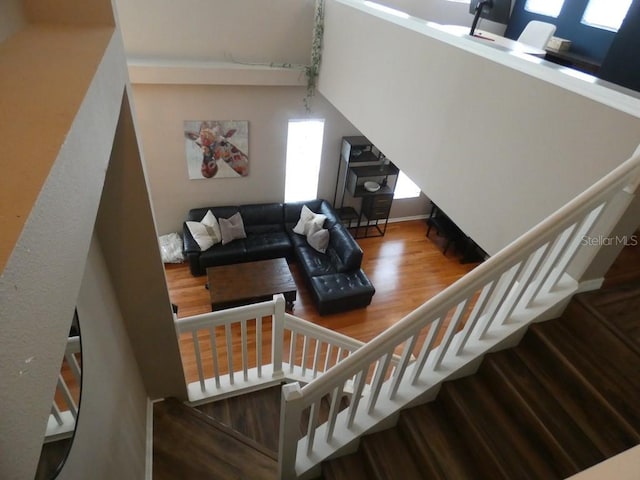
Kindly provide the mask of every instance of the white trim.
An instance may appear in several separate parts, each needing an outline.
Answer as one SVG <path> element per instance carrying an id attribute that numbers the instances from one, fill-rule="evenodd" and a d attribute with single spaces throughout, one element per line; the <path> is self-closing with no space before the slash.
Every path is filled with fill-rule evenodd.
<path id="1" fill-rule="evenodd" d="M 146 445 L 145 468 L 145 480 L 153 480 L 153 404 L 158 401 L 162 401 L 164 399 L 158 399 L 154 401 L 148 398 L 147 400 L 146 419 Z"/>
<path id="2" fill-rule="evenodd" d="M 599 277 L 601 278 L 592 279 L 580 282 L 576 293 L 580 293 L 590 291 L 597 290 L 602 287 L 604 281 L 604 277 Z"/>
<path id="3" fill-rule="evenodd" d="M 223 62 L 191 61 L 168 59 L 134 58 L 128 58 L 127 63 L 131 84 L 194 84 L 215 85 L 306 86 L 306 78 L 302 69 L 297 66 L 287 68 L 264 65 L 247 65 L 230 62 Z"/>
<path id="4" fill-rule="evenodd" d="M 429 217 L 426 213 L 422 215 L 418 215 L 401 217 L 390 218 L 388 219 L 388 223 L 394 223 L 407 221 L 424 220 Z"/>

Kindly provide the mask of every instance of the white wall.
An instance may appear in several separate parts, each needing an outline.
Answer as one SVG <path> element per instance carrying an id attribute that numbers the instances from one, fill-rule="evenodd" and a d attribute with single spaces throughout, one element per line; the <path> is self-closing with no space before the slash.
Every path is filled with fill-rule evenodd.
<path id="1" fill-rule="evenodd" d="M 0 391 L 0 429 L 3 433 L 0 437 L 0 477 L 12 479 L 33 477 L 63 353 L 80 286 L 105 172 L 117 119 L 125 72 L 118 56 L 118 39 L 114 37 L 82 105 L 68 133 L 52 168 L 0 278 L 0 322 L 3 326 L 0 354 L 0 376 L 3 380 L 3 387 Z M 46 131 L 41 138 L 43 152 L 51 152 L 51 147 L 60 148 L 59 138 L 48 136 Z M 29 98 L 22 98 L 23 106 L 30 109 Z M 67 119 L 58 112 L 61 124 Z M 43 153 L 43 169 L 48 166 Z M 51 78 L 56 79 L 56 73 L 52 69 Z M 46 106 L 39 105 L 47 113 Z"/>
<path id="2" fill-rule="evenodd" d="M 133 85 L 139 131 L 143 149 L 159 234 L 180 231 L 189 209 L 202 206 L 273 202 L 281 202 L 284 198 L 286 148 L 288 120 L 308 117 L 303 104 L 305 89 L 301 87 L 245 87 L 241 86 Z M 192 180 L 188 178 L 183 130 L 183 120 L 219 120 L 232 119 L 249 121 L 249 176 L 241 178 L 219 178 Z M 320 96 L 314 98 L 311 118 L 325 118 L 325 133 L 318 196 L 329 200 L 333 200 L 341 136 L 358 134 L 357 130 Z"/>
<path id="3" fill-rule="evenodd" d="M 135 282 L 144 276 L 150 296 L 138 295 L 132 301 L 114 300 L 111 289 L 120 279 L 107 271 L 92 239 L 105 179 L 117 137 L 125 144 L 126 160 L 132 170 L 143 171 L 137 151 L 135 132 L 131 126 L 124 135 L 116 135 L 128 76 L 121 39 L 113 24 L 110 1 L 92 2 L 56 1 L 29 1 L 29 9 L 34 18 L 54 18 L 63 23 L 61 13 L 72 11 L 91 26 L 34 23 L 19 15 L 15 24 L 1 33 L 8 34 L 0 49 L 0 62 L 6 75 L 0 75 L 1 90 L 12 94 L 4 96 L 0 113 L 0 162 L 3 170 L 0 209 L 2 226 L 0 292 L 0 379 L 0 478 L 10 480 L 34 477 L 74 309 L 78 303 L 86 358 L 86 376 L 80 415 L 78 440 L 72 448 L 73 465 L 66 478 L 143 478 L 147 395 L 186 395 L 160 256 L 144 178 L 140 175 L 115 180 L 128 191 L 112 202 L 137 200 L 119 219 L 111 213 L 121 205 L 107 205 L 107 228 L 127 224 L 123 215 L 147 213 L 130 235 L 113 247 L 105 234 L 102 239 L 111 252 L 121 252 L 132 243 L 146 241 L 145 250 L 131 266 L 143 271 L 133 276 Z M 147 334 L 155 349 L 147 362 L 162 373 L 160 380 L 148 375 L 133 357 L 138 346 L 130 344 L 131 332 L 141 333 L 150 322 L 141 322 L 124 307 L 146 302 L 151 312 L 162 311 Z M 32 148 L 34 125 L 39 125 L 36 158 Z M 166 331 L 172 335 L 172 349 L 165 346 Z"/>
<path id="4" fill-rule="evenodd" d="M 204 1 L 198 0 L 115 0 L 128 58 L 167 58 L 209 60 L 234 60 L 246 62 L 284 62 L 305 64 L 309 61 L 314 5 L 314 0 L 243 0 L 239 1 L 211 0 Z"/>
<path id="5" fill-rule="evenodd" d="M 93 236 L 77 303 L 82 345 L 83 385 L 79 416 L 73 446 L 59 478 L 71 480 L 84 479 L 100 480 L 125 479 L 143 479 L 145 470 L 147 394 L 137 364 L 98 239 Z"/>
<path id="6" fill-rule="evenodd" d="M 493 254 L 630 156 L 640 141 L 640 101 L 568 75 L 545 65 L 512 56 L 468 38 L 459 38 L 434 30 L 416 19 L 384 21 L 357 1 L 328 0 L 324 53 L 319 90 L 374 143 L 390 157 L 484 249 Z M 367 80 L 354 83 L 354 77 Z"/>

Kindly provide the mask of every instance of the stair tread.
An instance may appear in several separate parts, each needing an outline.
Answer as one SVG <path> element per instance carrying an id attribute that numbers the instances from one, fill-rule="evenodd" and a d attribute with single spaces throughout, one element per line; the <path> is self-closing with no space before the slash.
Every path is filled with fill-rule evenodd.
<path id="1" fill-rule="evenodd" d="M 322 476 L 323 480 L 371 480 L 364 466 L 366 462 L 361 451 L 359 450 L 354 453 L 342 456 L 332 460 L 323 462 L 322 467 Z"/>
<path id="2" fill-rule="evenodd" d="M 225 480 L 231 478 L 275 479 L 278 471 L 277 460 L 233 436 L 228 430 L 212 422 L 207 422 L 202 414 L 174 399 L 167 399 L 154 405 L 154 438 L 153 463 L 154 479 L 160 480 L 180 478 L 185 479 L 198 479 L 202 478 Z M 184 454 L 185 450 L 189 452 L 188 459 Z"/>
<path id="3" fill-rule="evenodd" d="M 597 392 L 601 399 L 638 433 L 640 433 L 640 411 L 637 407 L 637 400 L 640 396 L 640 388 L 637 377 L 640 377 L 640 357 L 636 356 L 634 352 L 626 351 L 624 343 L 614 340 L 608 349 L 602 344 L 600 349 L 596 346 L 586 345 L 578 338 L 579 333 L 562 319 L 554 325 L 538 326 L 536 334 L 542 336 L 544 340 L 553 344 L 555 354 L 565 365 L 569 365 L 579 378 Z M 566 338 L 573 338 L 572 342 L 567 342 Z M 601 351 L 607 351 L 606 355 L 602 355 Z M 612 370 L 616 375 L 611 375 Z M 601 339 L 607 338 L 602 335 Z M 583 316 L 585 320 L 589 317 Z M 556 347 L 561 344 L 561 348 Z"/>
<path id="4" fill-rule="evenodd" d="M 487 383 L 493 391 L 501 392 L 498 400 L 502 406 L 519 425 L 528 432 L 529 436 L 539 448 L 544 449 L 556 468 L 564 478 L 576 473 L 604 459 L 604 456 L 554 398 L 550 396 L 513 351 L 507 350 L 486 356 L 478 373 Z"/>
<path id="5" fill-rule="evenodd" d="M 427 478 L 432 479 L 444 479 L 453 478 L 462 480 L 477 478 L 477 471 L 473 466 L 475 462 L 468 448 L 463 444 L 459 435 L 450 426 L 447 422 L 446 414 L 437 401 L 402 411 L 398 421 L 398 427 L 407 441 L 408 447 Z"/>
<path id="6" fill-rule="evenodd" d="M 579 295 L 577 300 L 597 312 L 601 318 L 606 318 L 607 325 L 612 326 L 612 330 L 617 332 L 621 339 L 626 342 L 640 354 L 640 322 L 636 313 L 640 308 L 640 281 L 637 280 L 610 288 L 605 288 Z"/>
<path id="7" fill-rule="evenodd" d="M 416 464 L 404 441 L 402 436 L 397 428 L 392 428 L 385 431 L 365 436 L 361 441 L 360 449 L 366 461 L 370 478 L 380 480 L 418 480 L 426 478 Z"/>
<path id="8" fill-rule="evenodd" d="M 200 405 L 195 408 L 213 418 L 225 424 L 257 442 L 273 452 L 278 452 L 281 385 L 268 388 L 221 400 Z"/>
<path id="9" fill-rule="evenodd" d="M 477 374 L 456 381 L 444 383 L 439 395 L 446 403 L 446 407 L 470 447 L 483 448 L 483 455 L 492 456 L 499 469 L 491 474 L 495 478 L 544 479 L 563 478 L 541 451 L 538 445 L 534 444 L 528 436 L 500 405 L 491 391 Z"/>
<path id="10" fill-rule="evenodd" d="M 542 324 L 537 324 L 532 327 L 518 347 L 514 351 L 527 367 L 573 419 L 606 457 L 614 455 L 638 442 L 640 438 L 636 432 L 629 428 L 601 397 L 595 396 L 593 392 L 580 378 L 576 377 L 574 369 L 562 362 L 543 340 Z"/>
<path id="11" fill-rule="evenodd" d="M 607 351 L 618 359 L 620 354 L 640 356 L 640 337 L 635 338 L 627 332 L 622 331 L 619 325 L 607 318 L 594 304 L 595 292 L 588 292 L 576 296 L 575 301 L 570 302 L 561 320 L 565 325 L 570 326 L 584 343 L 591 344 L 598 348 L 602 349 L 603 345 L 598 342 L 606 342 Z M 636 321 L 637 325 L 634 329 L 640 329 L 640 321 Z"/>
<path id="12" fill-rule="evenodd" d="M 618 342 L 609 348 L 599 348 L 595 345 L 587 344 L 577 341 L 564 344 L 562 354 L 588 381 L 595 388 L 606 398 L 608 402 L 622 414 L 629 423 L 637 429 L 640 429 L 640 412 L 637 408 L 636 402 L 630 403 L 628 399 L 640 399 L 640 358 L 633 353 L 626 351 L 624 343 Z M 556 342 L 568 336 L 577 336 L 574 329 L 570 328 L 562 321 L 554 329 L 546 334 Z M 607 351 L 607 355 L 601 355 L 601 351 Z M 612 371 L 617 374 L 611 375 Z"/>

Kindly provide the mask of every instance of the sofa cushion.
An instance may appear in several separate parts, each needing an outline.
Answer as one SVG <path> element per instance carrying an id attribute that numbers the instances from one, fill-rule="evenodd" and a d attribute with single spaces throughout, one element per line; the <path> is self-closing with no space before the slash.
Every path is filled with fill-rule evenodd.
<path id="1" fill-rule="evenodd" d="M 245 246 L 244 240 L 238 240 L 225 245 L 219 244 L 215 245 L 206 251 L 201 253 L 199 257 L 199 263 L 203 273 L 206 269 L 206 268 L 211 266 L 226 265 L 234 263 L 240 263 L 246 261 L 247 253 Z"/>
<path id="2" fill-rule="evenodd" d="M 216 218 L 228 218 L 233 215 L 239 211 L 239 206 L 222 206 L 220 207 L 204 207 L 196 208 L 189 210 L 187 217 L 187 221 L 201 221 L 205 216 L 210 209 Z"/>
<path id="3" fill-rule="evenodd" d="M 370 304 L 372 297 L 375 293 L 375 289 L 367 277 L 361 269 L 347 273 L 340 273 L 317 276 L 310 279 L 311 292 L 319 312 L 322 315 L 340 312 L 356 308 L 361 308 Z"/>
<path id="4" fill-rule="evenodd" d="M 362 261 L 363 251 L 345 227 L 339 223 L 330 228 L 329 246 L 326 253 L 332 252 L 339 257 L 340 261 L 337 272 L 351 271 L 359 269 Z"/>
<path id="5" fill-rule="evenodd" d="M 240 212 L 238 212 L 227 219 L 223 218 L 219 218 L 219 222 L 222 238 L 222 244 L 225 245 L 232 242 L 234 240 L 247 238 L 244 228 L 243 220 Z"/>
<path id="6" fill-rule="evenodd" d="M 247 254 L 247 260 L 252 261 L 290 256 L 292 245 L 291 241 L 288 235 L 282 231 L 248 235 L 244 242 Z"/>
<path id="7" fill-rule="evenodd" d="M 336 266 L 330 254 L 323 254 L 318 252 L 308 245 L 297 247 L 296 252 L 299 264 L 309 279 L 313 277 L 337 272 Z"/>
<path id="8" fill-rule="evenodd" d="M 318 212 L 325 215 L 326 219 L 324 224 L 324 228 L 330 229 L 336 224 L 340 223 L 340 220 L 335 211 L 327 201 L 322 200 L 319 207 Z"/>
<path id="9" fill-rule="evenodd" d="M 242 216 L 247 235 L 266 233 L 283 232 L 284 228 L 283 203 L 268 203 L 266 204 L 253 204 L 240 206 L 239 210 Z"/>

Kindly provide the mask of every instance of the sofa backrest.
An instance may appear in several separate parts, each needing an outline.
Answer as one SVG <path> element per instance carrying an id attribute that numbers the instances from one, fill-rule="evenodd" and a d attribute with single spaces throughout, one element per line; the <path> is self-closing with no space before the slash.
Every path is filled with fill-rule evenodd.
<path id="1" fill-rule="evenodd" d="M 346 228 L 341 223 L 337 223 L 329 229 L 329 244 L 327 253 L 334 258 L 338 272 L 349 272 L 360 268 L 363 256 L 363 252 L 361 248 L 353 238 Z"/>
<path id="2" fill-rule="evenodd" d="M 210 209 L 216 218 L 216 219 L 223 218 L 229 218 L 240 210 L 238 206 L 216 206 L 214 207 L 206 207 L 196 208 L 189 210 L 187 220 L 192 221 L 201 221 L 204 217 L 209 209 Z"/>
<path id="3" fill-rule="evenodd" d="M 253 204 L 240 206 L 240 213 L 242 217 L 246 234 L 255 234 L 275 232 L 280 232 L 284 231 L 284 215 L 282 203 L 268 203 L 266 204 Z"/>
<path id="4" fill-rule="evenodd" d="M 339 220 L 334 210 L 326 200 L 320 199 L 306 201 L 286 203 L 284 206 L 284 219 L 286 227 L 293 227 L 299 220 L 302 208 L 305 204 L 312 212 L 324 214 L 327 218 L 324 223 L 324 228 L 328 229 L 334 226 Z"/>

